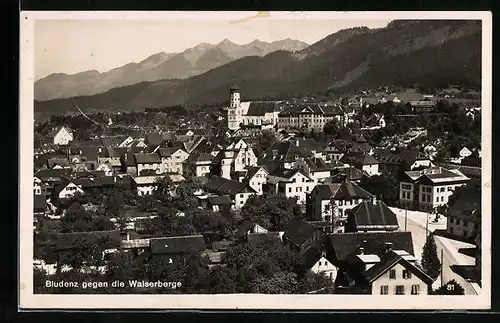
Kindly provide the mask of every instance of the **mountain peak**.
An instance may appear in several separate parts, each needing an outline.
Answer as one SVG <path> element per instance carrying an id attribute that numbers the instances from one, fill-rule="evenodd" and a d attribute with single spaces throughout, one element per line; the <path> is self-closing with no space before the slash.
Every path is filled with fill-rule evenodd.
<path id="1" fill-rule="evenodd" d="M 225 39 L 221 41 L 218 45 L 233 45 L 235 44 L 228 39 L 226 37 Z"/>

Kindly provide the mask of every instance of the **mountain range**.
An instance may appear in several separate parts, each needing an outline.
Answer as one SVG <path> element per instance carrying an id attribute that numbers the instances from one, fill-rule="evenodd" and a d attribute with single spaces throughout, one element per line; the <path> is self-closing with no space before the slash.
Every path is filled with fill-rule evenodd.
<path id="1" fill-rule="evenodd" d="M 271 52 L 278 50 L 284 50 L 294 52 L 306 48 L 308 44 L 299 40 L 286 39 L 269 43 L 256 40 L 246 45 L 239 45 L 225 39 L 217 44 L 202 43 L 181 53 L 168 53 L 162 52 L 152 55 L 137 63 L 130 63 L 103 73 L 93 70 L 70 75 L 62 73 L 52 74 L 35 82 L 35 99 L 44 101 L 44 100 L 102 93 L 113 88 L 131 85 L 146 81 L 153 81 L 165 79 L 183 79 L 203 73 L 209 70 L 246 56 L 264 56 Z"/>
<path id="2" fill-rule="evenodd" d="M 373 29 L 359 27 L 339 31 L 301 50 L 293 52 L 281 50 L 275 51 L 263 56 L 248 56 L 237 59 L 198 75 L 183 79 L 144 82 L 112 90 L 92 96 L 81 96 L 70 99 L 60 99 L 41 102 L 35 100 L 35 117 L 42 118 L 54 113 L 63 114 L 75 110 L 73 100 L 83 110 L 127 111 L 181 104 L 189 105 L 204 104 L 223 104 L 228 98 L 229 87 L 233 84 L 240 86 L 242 100 L 263 99 L 280 99 L 320 93 L 344 93 L 361 88 L 370 88 L 386 85 L 409 87 L 417 85 L 434 88 L 442 88 L 452 84 L 481 87 L 481 22 L 470 20 L 426 20 L 398 21 L 390 22 L 385 28 Z"/>

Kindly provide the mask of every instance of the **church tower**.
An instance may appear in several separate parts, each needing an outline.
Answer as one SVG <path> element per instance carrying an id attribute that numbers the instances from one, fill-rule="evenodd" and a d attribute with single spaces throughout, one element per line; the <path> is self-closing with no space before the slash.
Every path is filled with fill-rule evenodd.
<path id="1" fill-rule="evenodd" d="M 235 130 L 239 129 L 240 122 L 241 122 L 240 99 L 240 92 L 238 86 L 234 85 L 230 87 L 230 95 L 228 111 L 228 128 L 231 130 Z"/>

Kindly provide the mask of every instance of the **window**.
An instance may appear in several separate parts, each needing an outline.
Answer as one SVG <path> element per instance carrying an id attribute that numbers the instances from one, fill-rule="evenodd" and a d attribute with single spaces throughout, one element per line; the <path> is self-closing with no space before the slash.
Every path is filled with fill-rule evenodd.
<path id="1" fill-rule="evenodd" d="M 342 206 L 343 205 L 343 201 L 341 199 L 339 202 L 339 206 Z"/>
<path id="2" fill-rule="evenodd" d="M 244 196 L 244 194 L 240 194 L 240 198 L 243 198 Z"/>
<path id="3" fill-rule="evenodd" d="M 290 194 L 292 192 L 292 188 L 290 186 L 289 191 Z"/>
<path id="4" fill-rule="evenodd" d="M 456 222 L 454 222 L 458 225 L 460 225 L 461 221 L 460 219 L 456 219 Z"/>
<path id="5" fill-rule="evenodd" d="M 396 270 L 392 269 L 389 271 L 389 278 L 392 279 L 396 279 Z"/>
<path id="6" fill-rule="evenodd" d="M 297 186 L 296 190 L 297 194 L 299 192 L 299 188 Z"/>
<path id="7" fill-rule="evenodd" d="M 468 226 L 468 222 L 465 220 L 464 219 L 463 226 L 466 227 Z"/>
<path id="8" fill-rule="evenodd" d="M 305 180 L 306 179 L 302 178 L 302 182 L 305 182 Z"/>
<path id="9" fill-rule="evenodd" d="M 411 295 L 419 295 L 420 293 L 420 285 L 412 285 L 411 288 Z"/>
<path id="10" fill-rule="evenodd" d="M 441 196 L 441 202 L 444 202 L 444 198 L 445 197 Z"/>
<path id="11" fill-rule="evenodd" d="M 404 286 L 402 285 L 397 285 L 396 288 L 396 295 L 404 295 Z"/>
<path id="12" fill-rule="evenodd" d="M 411 278 L 411 272 L 408 270 L 403 270 L 403 279 L 407 279 Z"/>
<path id="13" fill-rule="evenodd" d="M 383 295 L 388 295 L 388 287 L 387 285 L 383 285 L 381 286 L 380 287 L 380 294 Z"/>
<path id="14" fill-rule="evenodd" d="M 296 181 L 295 177 L 293 180 L 292 178 L 292 182 L 295 183 Z"/>
<path id="15" fill-rule="evenodd" d="M 431 202 L 431 198 L 430 200 L 431 196 L 429 195 L 427 195 L 427 202 L 430 203 Z"/>
<path id="16" fill-rule="evenodd" d="M 439 197 L 436 197 L 436 202 L 439 202 Z"/>
<path id="17" fill-rule="evenodd" d="M 453 227 L 451 227 L 449 228 L 450 234 L 453 234 Z"/>
<path id="18" fill-rule="evenodd" d="M 411 185 L 407 184 L 402 184 L 402 189 L 411 190 Z"/>
<path id="19" fill-rule="evenodd" d="M 441 187 L 440 190 L 440 192 L 445 192 L 445 188 L 443 187 Z"/>

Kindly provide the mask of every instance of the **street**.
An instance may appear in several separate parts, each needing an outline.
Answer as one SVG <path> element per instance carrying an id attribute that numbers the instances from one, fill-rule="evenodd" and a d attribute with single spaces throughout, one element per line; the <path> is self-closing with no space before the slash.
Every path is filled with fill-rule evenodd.
<path id="1" fill-rule="evenodd" d="M 474 265 L 475 259 L 457 252 L 459 248 L 473 248 L 474 245 L 446 238 L 439 236 L 435 236 L 438 256 L 441 262 L 441 252 L 443 252 L 443 282 L 446 283 L 454 278 L 464 289 L 466 295 L 478 295 L 470 282 L 467 281 L 462 277 L 454 272 L 450 267 L 454 265 Z M 414 211 L 407 211 L 406 231 L 411 231 L 414 245 L 415 257 L 421 261 L 422 250 L 426 240 L 426 215 L 429 218 L 428 227 L 429 232 L 436 230 L 442 230 L 446 229 L 446 218 L 442 215 L 438 222 L 434 222 L 435 215 L 428 215 L 424 212 Z M 405 230 L 405 210 L 392 207 L 390 209 L 396 214 L 401 232 Z M 441 285 L 441 276 L 439 276 L 433 286 L 433 288 L 439 288 Z"/>

